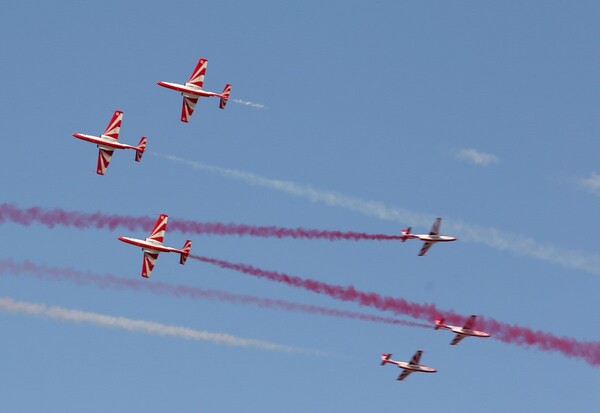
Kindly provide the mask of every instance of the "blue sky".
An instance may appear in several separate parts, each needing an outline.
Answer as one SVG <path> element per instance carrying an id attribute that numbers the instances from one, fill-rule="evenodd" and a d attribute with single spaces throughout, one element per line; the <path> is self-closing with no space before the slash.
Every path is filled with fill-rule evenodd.
<path id="1" fill-rule="evenodd" d="M 0 20 L 1 79 L 4 157 L 0 167 L 2 202 L 71 210 L 186 219 L 397 234 L 409 224 L 419 233 L 429 230 L 429 217 L 444 216 L 442 231 L 460 237 L 457 243 L 433 247 L 426 257 L 417 257 L 420 243 L 330 241 L 194 236 L 192 252 L 425 303 L 466 314 L 478 314 L 582 340 L 597 340 L 599 274 L 597 241 L 600 167 L 597 112 L 600 107 L 597 2 L 377 2 L 225 2 L 217 3 L 104 2 L 14 3 L 4 5 Z M 4 411 L 263 411 L 395 411 L 403 409 L 457 410 L 455 399 L 462 400 L 461 411 L 569 410 L 589 411 L 599 404 L 599 369 L 577 359 L 491 340 L 466 340 L 452 348 L 450 332 L 334 318 L 210 300 L 193 300 L 6 274 L 0 276 L 1 297 L 18 301 L 234 336 L 308 350 L 305 354 L 233 346 L 86 323 L 52 318 L 0 311 L 3 341 L 0 408 Z M 119 235 L 146 237 L 144 232 L 29 227 L 2 223 L 1 258 L 139 279 L 141 251 L 117 241 Z M 181 267 L 176 257 L 163 254 L 149 282 L 162 282 L 380 315 L 386 314 L 193 261 Z M 392 220 L 240 180 L 168 159 L 164 155 L 295 183 L 350 198 L 381 203 L 401 214 Z M 266 105 L 258 109 L 231 101 L 223 112 L 215 99 L 201 99 L 189 124 L 180 123 L 181 96 L 156 85 L 157 80 L 185 82 L 200 56 L 209 59 L 205 88 L 217 92 L 231 82 L 233 98 Z M 149 148 L 140 165 L 133 162 L 133 152 L 116 152 L 105 177 L 95 175 L 97 148 L 70 135 L 75 132 L 101 134 L 115 109 L 124 111 L 120 140 L 134 145 L 145 134 Z M 418 348 L 424 350 L 423 363 L 439 369 L 436 375 L 413 375 L 405 382 L 397 383 L 398 368 L 378 366 L 381 352 L 407 361 Z M 166 244 L 181 247 L 187 234 L 167 232 Z"/>

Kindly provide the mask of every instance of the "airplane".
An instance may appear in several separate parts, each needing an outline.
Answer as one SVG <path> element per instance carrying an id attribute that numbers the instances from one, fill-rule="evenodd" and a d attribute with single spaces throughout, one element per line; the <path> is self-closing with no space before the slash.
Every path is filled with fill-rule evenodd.
<path id="1" fill-rule="evenodd" d="M 439 230 L 441 223 L 441 218 L 436 218 L 429 234 L 412 234 L 411 232 L 412 228 L 410 227 L 402 230 L 402 242 L 404 242 L 408 239 L 419 239 L 425 242 L 418 255 L 421 256 L 425 255 L 429 249 L 434 243 L 441 242 L 449 242 L 458 240 L 456 237 L 447 236 L 443 235 L 439 235 Z"/>
<path id="2" fill-rule="evenodd" d="M 381 364 L 382 366 L 388 363 L 395 364 L 404 371 L 398 376 L 397 380 L 402 381 L 409 375 L 414 372 L 433 373 L 437 372 L 437 370 L 433 368 L 423 365 L 419 365 L 420 358 L 423 352 L 424 351 L 418 350 L 413 356 L 410 362 L 395 361 L 391 359 L 392 354 L 383 353 L 381 356 Z"/>
<path id="3" fill-rule="evenodd" d="M 125 144 L 119 143 L 118 140 L 123 115 L 122 111 L 116 110 L 113 115 L 106 129 L 102 135 L 96 136 L 78 133 L 73 134 L 74 137 L 90 142 L 95 143 L 99 149 L 97 168 L 96 173 L 103 176 L 109 164 L 112 156 L 115 149 L 131 149 L 136 151 L 135 158 L 135 162 L 140 162 L 143 154 L 145 150 L 147 141 L 146 137 L 142 137 L 137 147 Z"/>
<path id="4" fill-rule="evenodd" d="M 148 238 L 144 240 L 121 236 L 117 238 L 126 243 L 134 245 L 142 248 L 144 254 L 141 277 L 149 278 L 154 266 L 160 252 L 174 252 L 180 254 L 180 264 L 184 265 L 190 253 L 191 245 L 191 241 L 187 239 L 181 249 L 164 246 L 163 241 L 166 230 L 168 217 L 166 214 L 161 214 L 157 220 Z"/>
<path id="5" fill-rule="evenodd" d="M 187 123 L 193 112 L 199 97 L 219 97 L 220 101 L 219 105 L 220 109 L 224 109 L 230 97 L 231 89 L 231 84 L 226 84 L 221 94 L 207 91 L 202 89 L 207 66 L 207 59 L 200 58 L 188 81 L 184 85 L 175 83 L 161 81 L 157 82 L 158 85 L 181 92 L 183 99 L 181 117 L 181 121 Z"/>
<path id="6" fill-rule="evenodd" d="M 435 330 L 441 329 L 447 329 L 457 334 L 450 344 L 455 345 L 459 343 L 462 339 L 468 336 L 473 337 L 479 337 L 483 338 L 492 336 L 491 334 L 481 331 L 473 330 L 473 326 L 477 315 L 471 315 L 466 321 L 463 327 L 455 326 L 444 324 L 444 319 L 440 318 L 435 320 Z"/>

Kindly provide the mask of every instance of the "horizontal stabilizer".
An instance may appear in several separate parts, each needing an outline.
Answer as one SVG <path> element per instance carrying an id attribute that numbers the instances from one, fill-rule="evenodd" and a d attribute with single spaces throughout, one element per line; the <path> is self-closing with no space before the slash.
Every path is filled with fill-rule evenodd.
<path id="1" fill-rule="evenodd" d="M 220 109 L 224 109 L 230 97 L 231 90 L 231 86 L 230 84 L 226 84 L 221 94 L 220 103 L 219 105 Z"/>
<path id="2" fill-rule="evenodd" d="M 381 364 L 382 366 L 386 364 L 390 359 L 392 355 L 393 354 L 389 354 L 385 353 L 381 355 Z"/>
<path id="3" fill-rule="evenodd" d="M 136 149 L 135 162 L 140 162 L 142 158 L 142 156 L 146 148 L 147 137 L 142 137 Z"/>
<path id="4" fill-rule="evenodd" d="M 191 248 L 191 240 L 186 240 L 182 249 L 180 253 L 180 265 L 184 265 L 189 255 Z"/>

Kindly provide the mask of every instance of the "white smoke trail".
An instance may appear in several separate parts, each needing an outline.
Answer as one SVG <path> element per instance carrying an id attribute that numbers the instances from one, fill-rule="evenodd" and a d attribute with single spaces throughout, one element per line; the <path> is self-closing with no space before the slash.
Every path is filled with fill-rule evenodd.
<path id="1" fill-rule="evenodd" d="M 247 101 L 240 99 L 231 99 L 233 102 L 244 105 L 259 109 L 263 109 L 266 107 L 265 105 L 249 101 Z"/>
<path id="2" fill-rule="evenodd" d="M 484 153 L 472 148 L 465 148 L 457 151 L 455 155 L 457 159 L 463 160 L 474 164 L 480 166 L 488 166 L 495 163 L 499 163 L 499 158 L 492 154 Z"/>
<path id="3" fill-rule="evenodd" d="M 381 219 L 395 222 L 405 226 L 430 226 L 435 217 L 432 215 L 412 212 L 401 208 L 390 207 L 380 202 L 368 201 L 333 192 L 316 189 L 308 185 L 301 185 L 291 181 L 277 180 L 253 174 L 248 172 L 214 166 L 169 155 L 159 155 L 173 161 L 187 165 L 193 168 L 206 171 L 253 185 L 266 187 L 316 202 L 321 202 L 331 206 L 337 206 Z M 457 235 L 461 240 L 484 244 L 496 249 L 510 252 L 516 255 L 527 256 L 562 266 L 566 268 L 576 269 L 595 274 L 600 274 L 600 256 L 579 251 L 566 249 L 550 245 L 541 244 L 532 238 L 525 236 L 477 226 L 453 219 L 449 219 L 443 224 L 450 234 Z"/>
<path id="4" fill-rule="evenodd" d="M 0 298 L 0 310 L 50 318 L 58 320 L 92 324 L 105 327 L 123 329 L 132 332 L 141 332 L 154 335 L 169 336 L 190 340 L 209 341 L 223 345 L 242 347 L 251 347 L 269 351 L 277 351 L 291 353 L 307 353 L 307 350 L 258 340 L 241 338 L 226 334 L 195 330 L 183 327 L 121 317 L 117 317 L 90 312 L 62 308 L 54 306 L 48 307 L 44 305 L 18 301 L 8 298 Z"/>

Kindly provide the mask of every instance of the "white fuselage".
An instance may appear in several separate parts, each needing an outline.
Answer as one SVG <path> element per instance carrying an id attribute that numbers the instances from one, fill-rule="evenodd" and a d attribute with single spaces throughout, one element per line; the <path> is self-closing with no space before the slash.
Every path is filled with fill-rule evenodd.
<path id="1" fill-rule="evenodd" d="M 417 372 L 432 373 L 438 371 L 435 369 L 427 366 L 421 365 L 414 365 L 409 363 L 403 362 L 397 362 L 398 367 L 402 368 L 402 369 L 411 371 L 413 372 Z"/>
<path id="2" fill-rule="evenodd" d="M 183 253 L 183 251 L 175 248 L 164 246 L 163 244 L 153 240 L 149 239 L 144 240 L 127 237 L 121 237 L 117 238 L 126 243 L 134 245 L 142 248 L 146 252 L 153 253 L 168 252 L 174 252 Z"/>
<path id="3" fill-rule="evenodd" d="M 488 333 L 481 331 L 469 329 L 464 329 L 463 327 L 447 325 L 440 325 L 441 328 L 444 328 L 449 330 L 457 334 L 465 336 L 478 337 L 489 337 L 492 336 Z"/>
<path id="4" fill-rule="evenodd" d="M 74 133 L 73 136 L 80 139 L 96 144 L 99 148 L 107 150 L 120 149 L 130 149 L 137 150 L 138 148 L 133 146 L 121 143 L 117 140 L 111 137 L 104 135 L 98 136 L 76 133 Z"/>
<path id="5" fill-rule="evenodd" d="M 396 361 L 392 360 L 388 360 L 387 363 L 391 363 L 396 365 L 400 368 L 406 370 L 412 371 L 413 372 L 417 372 L 432 373 L 437 372 L 437 370 L 433 368 L 424 365 L 412 364 L 408 362 Z"/>
<path id="6" fill-rule="evenodd" d="M 159 81 L 157 84 L 164 87 L 181 92 L 184 96 L 189 97 L 209 97 L 216 96 L 220 97 L 221 95 L 217 93 L 204 90 L 201 88 L 193 84 L 188 84 L 184 85 L 176 83 Z"/>
<path id="7" fill-rule="evenodd" d="M 425 242 L 433 242 L 431 243 L 440 242 L 449 242 L 458 240 L 456 239 L 458 238 L 449 236 L 441 235 L 418 234 L 409 234 L 405 236 L 409 239 L 417 239 L 421 240 Z"/>

